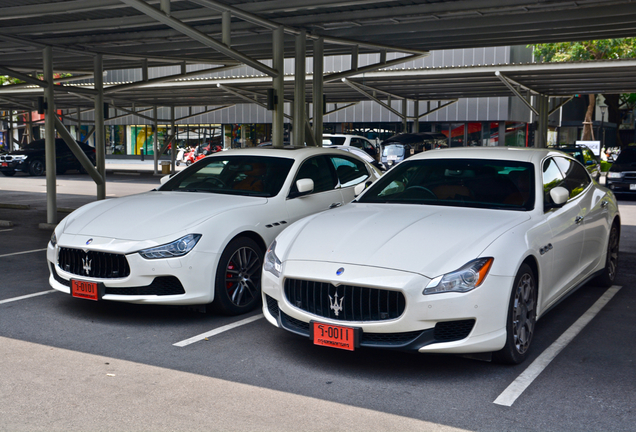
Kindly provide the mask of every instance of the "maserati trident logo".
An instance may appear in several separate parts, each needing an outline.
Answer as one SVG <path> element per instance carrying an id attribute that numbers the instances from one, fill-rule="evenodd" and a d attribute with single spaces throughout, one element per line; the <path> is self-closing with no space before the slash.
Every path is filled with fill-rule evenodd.
<path id="1" fill-rule="evenodd" d="M 85 272 L 88 276 L 91 270 L 91 263 L 92 261 L 88 259 L 88 255 L 86 258 L 82 258 L 83 269 Z"/>
<path id="2" fill-rule="evenodd" d="M 343 304 L 344 297 L 341 297 L 339 301 L 338 300 L 338 293 L 336 292 L 334 297 L 333 298 L 330 294 L 329 296 L 330 302 L 330 309 L 332 309 L 333 310 L 336 317 L 340 314 L 338 313 L 343 310 L 342 304 Z"/>

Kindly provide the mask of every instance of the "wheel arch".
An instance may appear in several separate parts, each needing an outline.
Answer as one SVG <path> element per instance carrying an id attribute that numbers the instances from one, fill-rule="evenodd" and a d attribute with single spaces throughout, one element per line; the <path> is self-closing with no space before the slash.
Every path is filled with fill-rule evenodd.
<path id="1" fill-rule="evenodd" d="M 237 239 L 243 237 L 245 237 L 255 241 L 264 254 L 266 251 L 268 246 L 265 242 L 263 238 L 257 233 L 253 231 L 243 231 L 237 234 L 229 240 L 227 244 L 228 244 Z"/>

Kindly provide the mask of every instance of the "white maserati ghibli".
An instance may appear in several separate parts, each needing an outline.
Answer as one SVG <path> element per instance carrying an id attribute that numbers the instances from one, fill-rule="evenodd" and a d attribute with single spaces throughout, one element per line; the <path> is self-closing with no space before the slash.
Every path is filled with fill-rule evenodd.
<path id="1" fill-rule="evenodd" d="M 310 216 L 286 228 L 270 246 L 265 256 L 262 285 L 264 315 L 271 324 L 310 339 L 314 344 L 349 350 L 364 347 L 392 348 L 430 353 L 492 353 L 495 361 L 517 364 L 526 359 L 537 320 L 569 293 L 594 278 L 597 285 L 611 286 L 617 271 L 620 217 L 614 194 L 591 179 L 583 165 L 562 152 L 540 149 L 502 148 L 463 148 L 424 152 L 399 164 L 352 202 L 338 210 Z"/>
<path id="2" fill-rule="evenodd" d="M 256 149 L 224 151 L 205 158 L 170 178 L 164 176 L 161 187 L 146 193 L 90 203 L 73 212 L 58 224 L 48 245 L 47 256 L 50 272 L 49 282 L 53 288 L 83 299 L 178 305 L 207 304 L 213 302 L 217 309 L 228 314 L 244 313 L 258 306 L 261 300 L 260 285 L 263 256 L 267 246 L 284 227 L 306 216 L 338 207 L 353 200 L 355 193 L 380 177 L 375 169 L 355 156 L 340 150 L 317 148 Z"/>

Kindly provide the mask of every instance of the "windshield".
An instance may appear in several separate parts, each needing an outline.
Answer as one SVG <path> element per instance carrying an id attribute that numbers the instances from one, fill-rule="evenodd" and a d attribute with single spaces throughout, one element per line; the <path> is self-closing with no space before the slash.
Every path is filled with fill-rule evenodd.
<path id="1" fill-rule="evenodd" d="M 466 207 L 491 208 L 517 210 L 531 210 L 534 205 L 534 177 L 533 164 L 513 161 L 470 159 L 429 159 L 403 162 L 380 178 L 358 201 L 364 203 L 387 203 L 443 205 Z"/>
<path id="2" fill-rule="evenodd" d="M 616 164 L 629 164 L 636 163 L 636 147 L 627 147 L 622 150 L 615 161 Z"/>
<path id="3" fill-rule="evenodd" d="M 164 191 L 197 192 L 203 192 L 250 196 L 273 197 L 279 193 L 293 164 L 293 159 L 255 156 L 214 156 L 203 159 L 198 163 L 176 175 L 157 190 Z"/>
<path id="4" fill-rule="evenodd" d="M 384 147 L 383 152 L 383 156 L 390 156 L 388 155 L 402 157 L 404 154 L 404 147 L 401 145 L 388 145 Z"/>

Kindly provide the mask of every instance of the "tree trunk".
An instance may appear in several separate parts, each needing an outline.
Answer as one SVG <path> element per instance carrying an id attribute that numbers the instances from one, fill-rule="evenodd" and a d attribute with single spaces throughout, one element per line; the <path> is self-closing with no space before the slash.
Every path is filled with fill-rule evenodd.
<path id="1" fill-rule="evenodd" d="M 583 123 L 583 128 L 582 141 L 594 141 L 594 135 L 592 121 L 594 113 L 595 105 L 595 101 L 596 99 L 595 94 L 588 95 L 589 100 L 589 104 L 585 115 L 585 119 Z"/>

